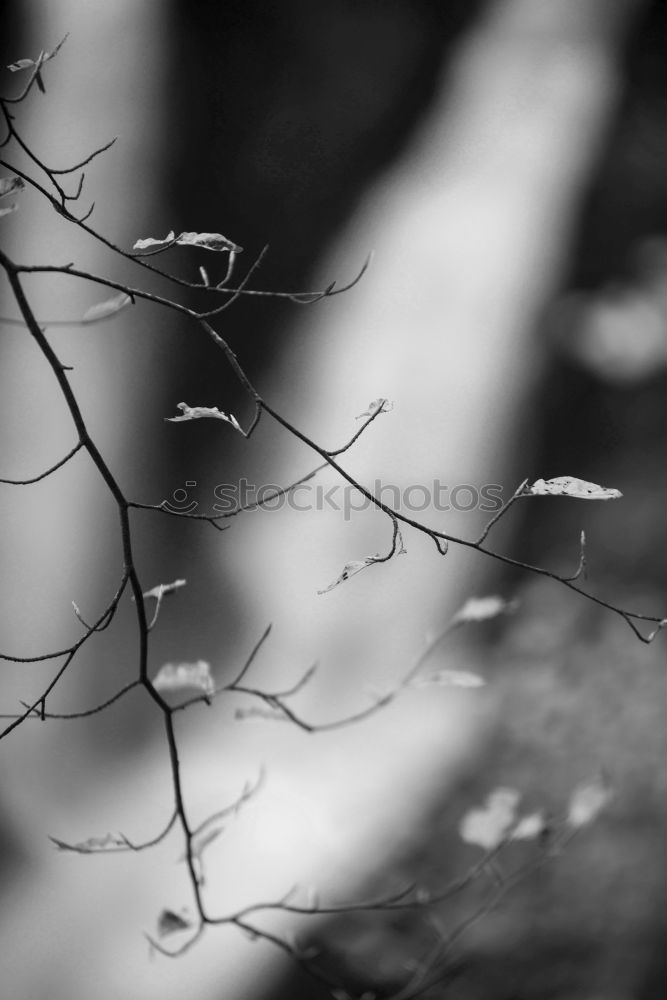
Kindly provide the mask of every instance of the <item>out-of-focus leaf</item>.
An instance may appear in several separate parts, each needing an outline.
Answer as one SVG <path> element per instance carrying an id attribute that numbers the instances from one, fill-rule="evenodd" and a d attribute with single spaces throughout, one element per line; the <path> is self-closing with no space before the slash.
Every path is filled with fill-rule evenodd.
<path id="1" fill-rule="evenodd" d="M 158 936 L 162 938 L 181 931 L 187 930 L 192 926 L 192 922 L 172 910 L 164 909 L 160 914 L 158 919 L 157 930 Z"/>
<path id="2" fill-rule="evenodd" d="M 120 847 L 127 848 L 128 844 L 127 840 L 121 836 L 109 833 L 101 837 L 90 837 L 84 841 L 70 844 L 52 836 L 48 838 L 61 850 L 84 854 L 91 853 L 100 853 L 110 849 L 115 849 Z"/>
<path id="3" fill-rule="evenodd" d="M 136 240 L 133 250 L 142 250 L 169 244 L 201 247 L 216 252 L 242 252 L 242 248 L 221 234 L 215 233 L 182 232 L 177 237 L 172 229 L 164 239 L 148 238 Z"/>
<path id="4" fill-rule="evenodd" d="M 484 686 L 486 682 L 482 677 L 473 673 L 464 671 L 448 670 L 444 669 L 432 675 L 420 678 L 414 682 L 414 685 L 419 687 L 431 685 L 450 687 L 473 688 Z"/>
<path id="5" fill-rule="evenodd" d="M 503 840 L 516 820 L 516 812 L 521 794 L 513 788 L 496 788 L 488 797 L 483 808 L 469 810 L 463 818 L 459 826 L 460 836 L 465 842 L 489 850 L 496 848 Z"/>
<path id="6" fill-rule="evenodd" d="M 23 190 L 25 186 L 23 179 L 17 176 L 12 176 L 10 177 L 0 178 L 0 199 L 10 194 Z"/>
<path id="7" fill-rule="evenodd" d="M 24 58 L 18 60 L 7 67 L 11 72 L 15 72 L 32 67 L 36 66 L 37 64 L 35 60 L 28 58 Z"/>
<path id="8" fill-rule="evenodd" d="M 452 618 L 452 624 L 466 622 L 478 622 L 496 617 L 501 614 L 515 611 L 518 602 L 512 601 L 507 601 L 499 596 L 470 597 Z"/>
<path id="9" fill-rule="evenodd" d="M 582 783 L 575 788 L 569 800 L 567 821 L 570 826 L 576 829 L 591 824 L 609 804 L 613 797 L 613 791 L 603 779 L 595 779 L 591 781 Z"/>
<path id="10" fill-rule="evenodd" d="M 210 664 L 202 660 L 190 663 L 167 663 L 161 667 L 153 681 L 153 685 L 157 690 L 168 691 L 178 691 L 191 688 L 199 689 L 209 696 L 213 695 L 215 691 L 215 685 L 210 670 Z"/>
<path id="11" fill-rule="evenodd" d="M 606 500 L 622 498 L 622 494 L 618 489 L 605 487 L 570 476 L 564 476 L 547 480 L 539 479 L 527 488 L 527 493 L 539 496 L 564 496 L 586 500 Z"/>
<path id="12" fill-rule="evenodd" d="M 127 293 L 121 293 L 111 298 L 96 304 L 85 311 L 82 318 L 83 322 L 90 323 L 110 317 L 119 312 L 133 301 Z"/>
<path id="13" fill-rule="evenodd" d="M 224 825 L 218 821 L 218 824 L 208 826 L 203 830 L 193 836 L 191 847 L 192 856 L 200 861 L 204 850 L 224 831 Z M 184 852 L 179 861 L 185 861 L 187 856 Z"/>
<path id="14" fill-rule="evenodd" d="M 187 404 L 183 402 L 176 405 L 182 412 L 181 416 L 165 418 L 168 422 L 180 422 L 203 418 L 212 418 L 222 420 L 228 423 L 241 433 L 243 432 L 236 418 L 231 414 L 227 414 L 215 407 L 209 407 L 199 406 L 191 407 Z"/>
<path id="15" fill-rule="evenodd" d="M 545 831 L 547 824 L 546 818 L 542 812 L 538 812 L 522 817 L 511 832 L 510 840 L 525 840 L 536 839 Z"/>
<path id="16" fill-rule="evenodd" d="M 15 203 L 13 203 L 8 206 L 0 209 L 0 217 L 2 217 L 12 213 L 18 210 L 18 205 Z"/>
<path id="17" fill-rule="evenodd" d="M 358 415 L 356 419 L 360 419 L 366 417 L 371 417 L 380 412 L 388 412 L 393 408 L 393 404 L 387 398 L 378 398 L 370 403 L 367 408 L 367 410 Z"/>

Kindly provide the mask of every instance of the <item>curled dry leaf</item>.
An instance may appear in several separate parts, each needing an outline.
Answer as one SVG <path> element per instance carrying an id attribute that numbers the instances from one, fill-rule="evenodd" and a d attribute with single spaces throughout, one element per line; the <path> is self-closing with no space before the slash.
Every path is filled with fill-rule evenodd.
<path id="1" fill-rule="evenodd" d="M 10 176 L 12 177 L 0 178 L 0 199 L 10 194 L 18 192 L 25 188 L 25 184 L 21 177 L 15 176 Z"/>
<path id="2" fill-rule="evenodd" d="M 516 821 L 516 812 L 521 794 L 515 789 L 499 787 L 488 796 L 484 807 L 470 810 L 463 818 L 459 826 L 460 836 L 465 842 L 489 850 L 496 848 L 503 840 Z"/>
<path id="3" fill-rule="evenodd" d="M 53 58 L 59 51 L 62 46 L 68 38 L 67 33 L 54 49 L 50 52 L 42 51 L 37 59 L 25 58 L 17 60 L 7 67 L 12 72 L 17 72 L 26 69 L 42 65 L 47 61 Z"/>
<path id="4" fill-rule="evenodd" d="M 172 594 L 186 585 L 187 581 L 184 579 L 178 579 L 168 584 L 160 584 L 143 593 L 143 598 L 151 598 L 160 599 L 164 596 Z"/>
<path id="5" fill-rule="evenodd" d="M 208 662 L 200 660 L 192 663 L 167 663 L 161 667 L 153 681 L 153 685 L 157 690 L 168 691 L 178 691 L 191 688 L 199 689 L 209 696 L 214 695 L 215 687 Z"/>
<path id="6" fill-rule="evenodd" d="M 354 560 L 347 563 L 339 577 L 328 586 L 316 593 L 321 595 L 329 592 L 353 576 L 372 565 L 379 562 L 387 562 L 389 557 L 377 554 L 374 556 L 369 556 L 361 560 Z M 400 531 L 396 531 L 395 552 L 391 553 L 397 555 L 406 554 L 406 550 L 404 546 Z"/>
<path id="7" fill-rule="evenodd" d="M 186 930 L 192 927 L 192 923 L 186 918 L 172 910 L 164 909 L 158 918 L 157 931 L 159 937 L 163 938 L 171 934 Z"/>
<path id="8" fill-rule="evenodd" d="M 566 496 L 586 500 L 605 500 L 622 498 L 622 494 L 618 489 L 605 487 L 573 477 L 566 476 L 553 478 L 548 480 L 538 479 L 526 490 L 527 494 L 543 496 Z"/>
<path id="9" fill-rule="evenodd" d="M 82 319 L 83 322 L 93 322 L 113 316 L 132 302 L 131 297 L 125 293 L 121 293 L 116 296 L 92 306 L 84 312 Z"/>
<path id="10" fill-rule="evenodd" d="M 231 414 L 227 414 L 215 407 L 209 407 L 199 406 L 191 407 L 184 402 L 179 402 L 176 407 L 182 411 L 182 416 L 164 418 L 170 422 L 180 422 L 203 418 L 212 418 L 221 420 L 230 424 L 238 431 L 243 434 L 243 431 L 235 417 Z"/>
<path id="11" fill-rule="evenodd" d="M 478 622 L 493 618 L 504 613 L 509 613 L 515 610 L 517 606 L 517 601 L 508 601 L 499 596 L 491 596 L 469 598 L 454 616 L 451 623 Z"/>
<path id="12" fill-rule="evenodd" d="M 360 419 L 366 417 L 372 417 L 381 412 L 388 412 L 393 409 L 393 403 L 385 398 L 377 398 L 368 405 L 367 410 L 358 415 L 355 419 Z"/>
<path id="13" fill-rule="evenodd" d="M 215 233 L 182 232 L 177 237 L 174 231 L 170 231 L 165 238 L 147 238 L 137 240 L 133 246 L 133 250 L 142 250 L 169 244 L 201 247 L 216 252 L 229 252 L 240 253 L 243 249 L 221 234 Z"/>
<path id="14" fill-rule="evenodd" d="M 128 841 L 120 835 L 116 835 L 109 833 L 101 837 L 91 837 L 83 841 L 72 844 L 60 840 L 52 836 L 48 838 L 57 846 L 59 850 L 68 851 L 85 854 L 92 853 L 101 853 L 105 851 L 120 848 L 128 848 Z"/>
<path id="15" fill-rule="evenodd" d="M 613 792 L 607 783 L 602 778 L 582 783 L 575 788 L 569 800 L 567 822 L 572 827 L 576 829 L 591 824 L 609 804 L 613 797 Z"/>

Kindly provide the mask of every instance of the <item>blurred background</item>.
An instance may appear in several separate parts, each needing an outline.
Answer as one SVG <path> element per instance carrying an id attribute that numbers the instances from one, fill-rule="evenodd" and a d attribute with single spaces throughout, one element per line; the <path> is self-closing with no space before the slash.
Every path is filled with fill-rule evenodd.
<path id="1" fill-rule="evenodd" d="M 268 403 L 316 441 L 337 448 L 359 427 L 355 417 L 380 395 L 394 402 L 341 463 L 363 483 L 501 485 L 506 499 L 522 479 L 570 475 L 621 489 L 624 500 L 604 505 L 554 499 L 520 504 L 492 537 L 499 550 L 561 571 L 577 566 L 579 531 L 587 531 L 590 590 L 629 609 L 664 615 L 663 532 L 667 292 L 664 4 L 645 0 L 504 0 L 440 4 L 415 0 L 226 2 L 31 0 L 6 7 L 3 65 L 69 39 L 45 71 L 47 89 L 19 110 L 27 139 L 54 166 L 64 166 L 118 134 L 118 143 L 87 171 L 82 204 L 96 203 L 91 223 L 120 246 L 173 230 L 218 231 L 243 246 L 238 276 L 270 245 L 252 287 L 297 292 L 352 280 L 372 249 L 373 265 L 352 292 L 306 308 L 264 297 L 241 299 L 217 326 Z M 479 858 L 456 834 L 460 817 L 498 785 L 516 787 L 530 806 L 560 813 L 576 783 L 604 768 L 617 794 L 608 814 L 461 938 L 443 984 L 424 995 L 461 998 L 647 998 L 663 996 L 665 676 L 663 642 L 642 646 L 620 619 L 548 582 L 500 571 L 474 553 L 452 549 L 444 561 L 421 535 L 405 533 L 406 555 L 318 596 L 348 561 L 389 549 L 391 526 L 379 514 L 284 510 L 235 518 L 229 531 L 142 512 L 133 521 L 138 566 L 145 589 L 185 576 L 188 581 L 151 636 L 151 670 L 168 661 L 207 659 L 218 681 L 233 675 L 268 624 L 275 626 L 253 675 L 269 689 L 290 684 L 315 660 L 319 672 L 297 701 L 302 714 L 321 722 L 352 712 L 397 681 L 470 595 L 496 592 L 521 600 L 514 617 L 460 633 L 432 653 L 429 666 L 474 670 L 486 679 L 484 691 L 416 690 L 364 725 L 313 737 L 279 724 L 235 722 L 236 703 L 186 713 L 179 727 L 188 806 L 196 822 L 233 800 L 264 766 L 266 787 L 207 853 L 208 898 L 213 913 L 281 895 L 294 884 L 343 900 L 409 882 L 440 886 Z M 20 998 L 174 998 L 187 989 L 202 997 L 323 996 L 267 946 L 222 928 L 177 962 L 150 958 L 142 931 L 153 932 L 159 910 L 191 905 L 176 834 L 150 855 L 83 857 L 56 853 L 46 834 L 71 842 L 119 829 L 136 841 L 154 835 L 170 814 L 171 792 L 161 722 L 137 694 L 90 720 L 24 726 L 8 738 L 0 765 L 3 907 L 0 948 L 7 991 Z M 181 400 L 231 411 L 245 424 L 252 411 L 220 354 L 195 325 L 142 304 L 99 326 L 50 328 L 91 431 L 129 497 L 155 504 L 183 489 L 207 512 L 220 483 L 286 484 L 317 464 L 317 456 L 265 419 L 249 443 L 218 422 L 165 424 Z M 80 454 L 66 469 L 28 489 L 1 487 L 3 575 L 0 650 L 25 657 L 70 644 L 79 631 L 70 601 L 92 619 L 112 595 L 122 570 L 116 512 L 93 470 Z M 459 927 L 489 887 L 478 883 L 434 917 L 384 915 L 302 925 L 274 915 L 260 926 L 319 940 L 349 995 L 396 996 L 443 931 Z M 1 476 L 33 476 L 73 446 L 73 429 L 47 369 L 19 326 L 2 326 Z M 4 248 L 25 263 L 67 263 L 138 284 L 142 275 L 65 224 L 28 191 L 16 214 L 3 218 Z M 76 660 L 49 708 L 73 712 L 101 701 L 136 675 L 136 639 L 129 600 L 112 628 Z M 76 319 L 107 293 L 61 276 L 29 276 L 24 284 L 40 320 Z M 3 664 L 2 712 L 38 695 L 56 666 Z M 477 510 L 419 514 L 432 526 L 474 538 L 485 516 Z M 173 249 L 168 264 L 193 279 L 212 254 Z M 165 294 L 165 283 L 149 276 L 143 286 Z M 3 287 L 2 316 L 17 316 Z M 5 72 L 5 92 L 21 81 Z"/>

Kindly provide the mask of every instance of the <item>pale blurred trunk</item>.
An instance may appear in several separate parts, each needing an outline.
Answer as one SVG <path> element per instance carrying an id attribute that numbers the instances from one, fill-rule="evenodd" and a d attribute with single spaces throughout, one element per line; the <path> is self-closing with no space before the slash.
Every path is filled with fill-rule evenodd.
<path id="1" fill-rule="evenodd" d="M 321 266 L 321 284 L 350 277 L 372 247 L 374 266 L 356 290 L 298 315 L 265 393 L 269 403 L 324 446 L 334 447 L 356 428 L 354 417 L 379 395 L 393 399 L 396 409 L 378 420 L 341 464 L 365 484 L 500 483 L 513 490 L 532 431 L 523 406 L 542 364 L 541 345 L 531 337 L 536 317 L 559 280 L 578 201 L 615 95 L 614 42 L 630 3 L 510 0 L 496 4 L 464 47 L 408 149 L 377 183 Z M 38 1000 L 175 997 L 193 988 L 199 997 L 259 995 L 284 960 L 225 928 L 178 962 L 148 962 L 141 929 L 151 929 L 162 905 L 177 909 L 190 898 L 174 840 L 150 856 L 83 858 L 52 854 L 46 832 L 70 841 L 118 829 L 139 840 L 166 820 L 171 803 L 164 745 L 150 740 L 122 765 L 87 766 L 86 736 L 70 725 L 26 725 L 11 738 L 2 767 L 5 802 L 32 854 L 32 865 L 5 900 L 2 942 L 7 993 Z M 280 895 L 297 881 L 349 899 L 371 869 L 386 864 L 482 737 L 480 725 L 494 698 L 443 692 L 433 699 L 415 693 L 363 726 L 316 738 L 283 727 L 234 725 L 228 708 L 195 709 L 181 727 L 188 804 L 199 819 L 235 796 L 263 762 L 268 767 L 267 789 L 211 851 L 207 874 L 212 912 Z M 212 545 L 236 587 L 232 648 L 225 644 L 225 610 L 202 639 L 227 671 L 253 644 L 267 620 L 277 625 L 256 672 L 260 682 L 279 687 L 317 658 L 322 670 L 300 702 L 302 712 L 326 720 L 367 704 L 368 688 L 385 690 L 421 652 L 427 631 L 437 631 L 471 592 L 481 592 L 487 567 L 465 551 L 452 550 L 444 561 L 421 535 L 405 534 L 408 555 L 371 569 L 327 595 L 317 595 L 349 562 L 388 547 L 391 525 L 377 513 L 284 512 L 248 515 L 220 539 L 208 528 L 200 545 L 208 562 Z M 124 142 L 90 172 L 96 224 L 124 245 L 153 232 L 148 198 L 166 146 L 160 34 L 161 4 L 59 2 L 35 5 L 36 50 L 71 29 L 72 37 L 49 73 L 51 92 L 33 103 L 29 135 L 59 164 L 120 132 Z M 37 488 L 3 495 L 4 565 L 12 569 L 0 612 L 3 649 L 33 654 L 71 640 L 71 599 L 90 617 L 107 601 L 120 571 L 116 519 L 97 477 L 81 458 Z M 135 317 L 96 329 L 49 334 L 64 361 L 75 366 L 72 382 L 119 478 L 137 462 L 138 439 L 149 455 L 152 428 L 143 425 L 162 362 L 158 347 L 169 321 Z M 3 349 L 3 475 L 33 474 L 71 447 L 73 428 L 44 365 L 19 330 L 11 329 Z M 114 261 L 80 241 L 26 196 L 13 226 L 15 256 L 46 262 L 82 259 L 93 272 L 106 272 Z M 318 461 L 265 421 L 252 453 L 267 482 L 283 483 Z M 25 282 L 38 316 L 75 316 L 104 295 L 73 281 Z M 39 691 L 53 666 L 3 668 L 4 711 Z M 427 523 L 473 536 L 481 523 L 476 513 L 436 520 L 426 511 Z M 66 690 L 77 707 L 91 702 L 93 685 L 77 671 Z M 136 654 L 129 616 L 120 621 L 124 669 Z M 111 740 L 121 706 L 95 730 Z M 177 629 L 169 658 L 182 658 Z M 197 561 L 177 573 L 196 580 Z M 105 669 L 113 669 L 113 651 L 105 651 Z"/>

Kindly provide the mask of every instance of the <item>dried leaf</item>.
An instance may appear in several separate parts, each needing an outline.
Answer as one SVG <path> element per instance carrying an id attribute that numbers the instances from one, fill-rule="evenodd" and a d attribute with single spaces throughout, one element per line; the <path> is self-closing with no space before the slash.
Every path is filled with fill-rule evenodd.
<path id="1" fill-rule="evenodd" d="M 468 599 L 462 607 L 452 618 L 452 624 L 466 622 L 477 622 L 490 619 L 504 613 L 509 613 L 515 610 L 517 606 L 517 601 L 507 601 L 499 596 L 488 596 L 479 598 L 475 597 Z"/>
<path id="2" fill-rule="evenodd" d="M 17 176 L 12 176 L 10 177 L 0 178 L 0 199 L 10 194 L 23 190 L 25 186 L 23 179 Z"/>
<path id="3" fill-rule="evenodd" d="M 486 682 L 483 678 L 470 672 L 451 670 L 441 670 L 434 674 L 426 677 L 420 678 L 414 682 L 414 686 L 422 687 L 420 686 L 434 685 L 448 687 L 475 688 L 484 686 Z"/>
<path id="4" fill-rule="evenodd" d="M 607 783 L 602 779 L 595 779 L 589 782 L 582 783 L 575 788 L 570 798 L 568 809 L 567 821 L 570 826 L 576 829 L 587 825 L 594 821 L 597 817 L 609 804 L 613 797 L 613 792 Z"/>
<path id="5" fill-rule="evenodd" d="M 172 243 L 178 245 L 195 246 L 217 252 L 227 251 L 236 253 L 241 252 L 242 248 L 231 241 L 221 234 L 217 233 L 207 233 L 183 232 L 177 237 L 172 229 L 164 239 L 147 238 L 137 240 L 133 246 L 133 250 L 142 250 Z"/>
<path id="6" fill-rule="evenodd" d="M 12 72 L 16 72 L 25 69 L 42 65 L 47 61 L 54 57 L 68 38 L 67 33 L 54 49 L 50 52 L 42 51 L 37 59 L 24 58 L 16 61 L 7 67 Z"/>
<path id="7" fill-rule="evenodd" d="M 83 322 L 93 322 L 113 316 L 132 302 L 131 297 L 125 293 L 121 293 L 109 299 L 99 303 L 87 309 L 82 318 Z"/>
<path id="8" fill-rule="evenodd" d="M 215 691 L 215 685 L 210 670 L 210 664 L 202 659 L 193 663 L 167 663 L 161 667 L 153 681 L 153 685 L 157 690 L 170 691 L 179 691 L 183 689 L 194 688 L 199 689 L 209 696 L 213 695 Z"/>
<path id="9" fill-rule="evenodd" d="M 172 910 L 164 909 L 158 918 L 157 931 L 159 937 L 163 938 L 171 934 L 189 929 L 193 924 L 188 920 L 179 914 Z"/>
<path id="10" fill-rule="evenodd" d="M 36 66 L 37 64 L 35 60 L 28 58 L 23 58 L 25 59 L 20 59 L 13 63 L 8 65 L 8 69 L 12 72 L 16 72 L 25 69 Z"/>
<path id="11" fill-rule="evenodd" d="M 603 487 L 574 477 L 564 476 L 547 480 L 539 479 L 527 489 L 527 493 L 534 495 L 566 496 L 586 500 L 602 500 L 617 499 L 622 497 L 622 493 L 618 489 Z"/>
<path id="12" fill-rule="evenodd" d="M 501 843 L 516 820 L 516 810 L 521 796 L 517 790 L 509 788 L 497 788 L 489 795 L 483 808 L 470 810 L 463 818 L 459 827 L 460 836 L 465 842 L 491 851 Z"/>
<path id="13" fill-rule="evenodd" d="M 151 598 L 160 599 L 164 596 L 166 596 L 185 586 L 187 582 L 185 579 L 178 579 L 168 584 L 160 584 L 143 593 L 143 598 Z"/>
<path id="14" fill-rule="evenodd" d="M 357 416 L 356 419 L 360 419 L 366 417 L 371 417 L 380 412 L 388 412 L 393 409 L 393 403 L 385 398 L 379 398 L 369 403 L 367 410 Z"/>
<path id="15" fill-rule="evenodd" d="M 512 831 L 510 837 L 511 840 L 528 840 L 538 838 L 545 830 L 547 826 L 546 818 L 541 811 L 525 816 L 520 819 Z"/>
<path id="16" fill-rule="evenodd" d="M 8 206 L 0 209 L 0 217 L 2 217 L 12 213 L 18 210 L 18 205 L 15 203 L 13 203 Z"/>
<path id="17" fill-rule="evenodd" d="M 234 429 L 244 434 L 236 418 L 231 414 L 227 414 L 215 407 L 207 407 L 199 406 L 191 407 L 187 404 L 182 402 L 176 405 L 182 412 L 181 416 L 165 418 L 168 422 L 179 422 L 192 420 L 202 418 L 212 418 L 222 420 L 232 425 Z"/>
<path id="18" fill-rule="evenodd" d="M 101 837 L 91 837 L 84 841 L 72 844 L 60 840 L 51 836 L 48 838 L 61 850 L 84 854 L 93 853 L 100 853 L 110 849 L 115 849 L 121 847 L 128 848 L 128 843 L 126 839 L 121 836 L 109 833 Z"/>

